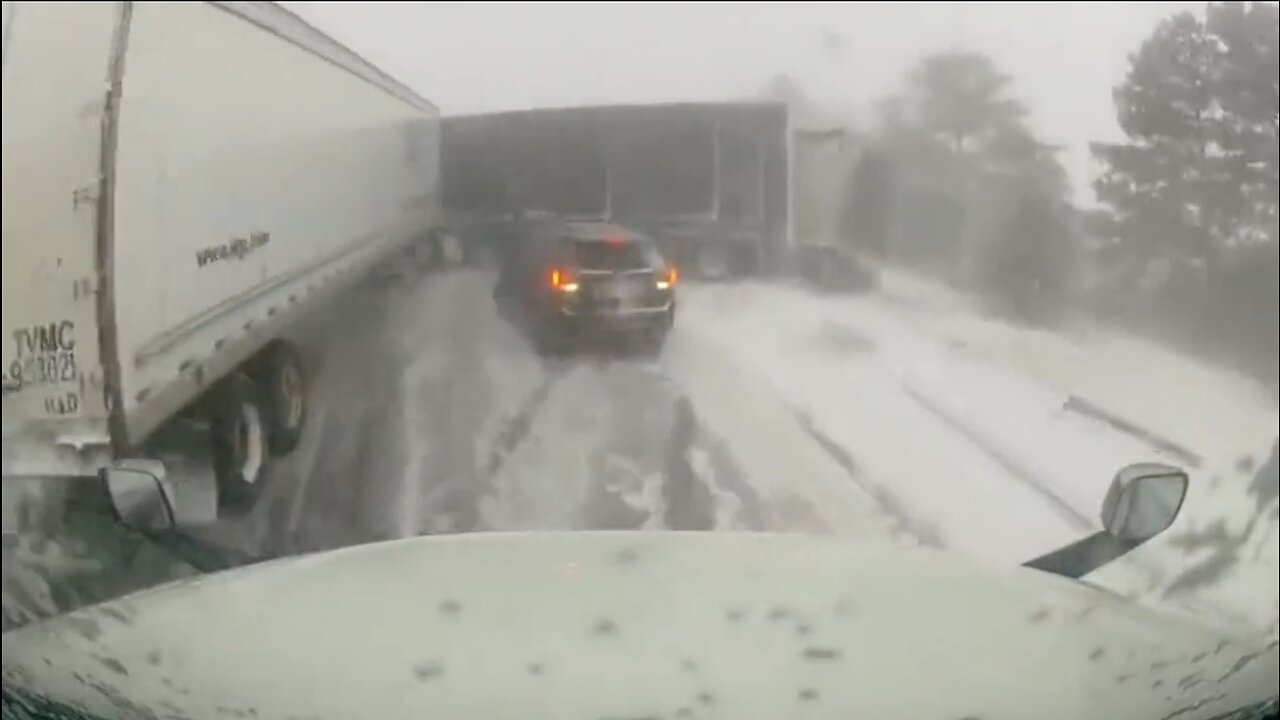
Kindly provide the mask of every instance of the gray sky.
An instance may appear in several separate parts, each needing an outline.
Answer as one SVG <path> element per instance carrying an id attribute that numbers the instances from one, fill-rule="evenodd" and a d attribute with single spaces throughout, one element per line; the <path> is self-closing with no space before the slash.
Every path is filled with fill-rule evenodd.
<path id="1" fill-rule="evenodd" d="M 730 98 L 756 93 L 775 73 L 792 72 L 816 99 L 851 113 L 893 90 L 912 61 L 933 50 L 957 45 L 985 51 L 1014 79 L 1013 92 L 1030 105 L 1032 123 L 1045 139 L 1067 145 L 1063 158 L 1082 202 L 1093 200 L 1086 186 L 1093 172 L 1086 145 L 1091 140 L 1119 137 L 1111 103 L 1111 88 L 1123 78 L 1127 58 L 1161 18 L 1184 8 L 1200 12 L 1202 3 L 974 3 L 724 4 L 630 3 L 468 4 L 385 2 L 285 2 L 287 6 L 398 77 L 451 114 L 562 105 Z"/>

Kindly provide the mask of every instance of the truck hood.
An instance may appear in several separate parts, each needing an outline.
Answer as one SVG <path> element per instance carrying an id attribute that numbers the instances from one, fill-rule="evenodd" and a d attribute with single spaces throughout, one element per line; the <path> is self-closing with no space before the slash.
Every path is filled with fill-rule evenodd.
<path id="1" fill-rule="evenodd" d="M 4 686 L 108 717 L 251 718 L 545 718 L 559 720 L 614 718 L 943 718 L 1211 718 L 1276 695 L 1277 651 L 1150 610 L 1101 589 L 1030 570 L 1002 570 L 975 565 L 941 552 L 791 535 L 613 532 L 608 533 L 478 534 L 395 541 L 273 562 L 183 581 L 4 634 Z"/>

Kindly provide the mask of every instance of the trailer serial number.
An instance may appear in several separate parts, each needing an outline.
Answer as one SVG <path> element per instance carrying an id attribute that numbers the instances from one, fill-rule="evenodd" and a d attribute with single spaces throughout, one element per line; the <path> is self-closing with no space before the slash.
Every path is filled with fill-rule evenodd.
<path id="1" fill-rule="evenodd" d="M 6 372 L 6 386 L 20 388 L 30 386 L 43 386 L 77 382 L 79 375 L 75 352 L 75 327 L 72 321 L 64 320 L 41 325 L 18 329 L 13 332 L 16 358 L 10 362 Z"/>

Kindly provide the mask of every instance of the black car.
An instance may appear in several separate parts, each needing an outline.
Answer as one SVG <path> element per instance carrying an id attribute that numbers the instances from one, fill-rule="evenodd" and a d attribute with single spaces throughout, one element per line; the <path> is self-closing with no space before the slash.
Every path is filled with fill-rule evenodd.
<path id="1" fill-rule="evenodd" d="M 566 350 L 582 339 L 595 338 L 638 340 L 650 350 L 660 349 L 675 318 L 677 273 L 675 267 L 664 260 L 651 238 L 614 224 L 543 219 L 522 224 L 506 251 L 494 296 L 504 314 L 521 320 L 542 352 Z"/>

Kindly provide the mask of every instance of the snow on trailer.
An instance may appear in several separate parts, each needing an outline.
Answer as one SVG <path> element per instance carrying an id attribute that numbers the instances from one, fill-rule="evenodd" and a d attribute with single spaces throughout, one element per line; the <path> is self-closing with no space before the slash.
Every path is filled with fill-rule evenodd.
<path id="1" fill-rule="evenodd" d="M 410 242 L 426 236 L 436 219 L 440 116 L 433 105 L 276 4 L 256 2 L 54 4 L 5 2 L 3 83 L 3 190 L 4 476 L 82 476 L 112 465 L 175 455 L 217 472 L 222 499 L 252 499 L 269 455 L 290 451 L 306 417 L 302 361 L 286 336 L 303 316 Z"/>

